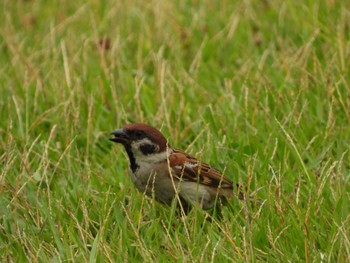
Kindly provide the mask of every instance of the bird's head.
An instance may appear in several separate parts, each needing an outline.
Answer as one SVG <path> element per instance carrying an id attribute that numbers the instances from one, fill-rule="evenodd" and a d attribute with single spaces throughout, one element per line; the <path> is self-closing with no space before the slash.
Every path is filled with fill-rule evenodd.
<path id="1" fill-rule="evenodd" d="M 129 124 L 120 129 L 115 131 L 110 134 L 115 136 L 109 139 L 117 143 L 121 143 L 127 150 L 131 150 L 135 157 L 142 155 L 148 155 L 158 153 L 165 152 L 167 148 L 167 140 L 159 130 L 149 125 L 136 123 L 137 124 Z"/>

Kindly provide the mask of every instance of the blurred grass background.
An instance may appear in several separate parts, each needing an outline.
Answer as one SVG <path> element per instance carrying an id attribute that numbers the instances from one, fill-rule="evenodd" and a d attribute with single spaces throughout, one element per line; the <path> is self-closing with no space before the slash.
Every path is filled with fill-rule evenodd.
<path id="1" fill-rule="evenodd" d="M 55 262 L 66 261 L 87 262 L 154 261 L 187 262 L 267 261 L 345 262 L 350 260 L 349 172 L 350 112 L 349 64 L 350 60 L 350 2 L 327 0 L 287 1 L 266 0 L 260 1 L 187 1 L 93 0 L 85 1 L 3 0 L 1 4 L 0 40 L 0 261 L 5 262 Z M 127 160 L 122 148 L 108 142 L 109 132 L 131 122 L 145 122 L 161 129 L 172 145 L 185 150 L 225 172 L 228 177 L 244 185 L 251 194 L 264 201 L 260 206 L 235 200 L 234 211 L 223 209 L 224 218 L 211 224 L 204 220 L 205 212 L 196 209 L 184 220 L 175 215 L 175 207 L 165 207 L 143 196 L 135 190 L 127 174 Z"/>

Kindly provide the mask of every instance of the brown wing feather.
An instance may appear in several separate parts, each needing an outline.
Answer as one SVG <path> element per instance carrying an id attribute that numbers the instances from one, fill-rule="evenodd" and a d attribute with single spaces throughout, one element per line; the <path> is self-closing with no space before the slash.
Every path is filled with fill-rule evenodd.
<path id="1" fill-rule="evenodd" d="M 220 171 L 212 167 L 205 163 L 200 162 L 195 158 L 179 150 L 175 150 L 169 157 L 169 162 L 172 169 L 180 176 L 177 176 L 183 180 L 198 182 L 201 184 L 213 187 L 218 187 L 220 184 L 222 189 L 223 188 L 233 189 L 233 182 L 222 174 Z"/>

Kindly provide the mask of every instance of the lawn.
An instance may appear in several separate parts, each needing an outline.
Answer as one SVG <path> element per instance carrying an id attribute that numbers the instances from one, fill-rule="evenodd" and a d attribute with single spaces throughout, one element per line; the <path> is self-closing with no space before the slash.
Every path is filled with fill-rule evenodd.
<path id="1" fill-rule="evenodd" d="M 0 262 L 153 262 L 350 262 L 350 2 L 330 0 L 283 1 L 271 0 L 252 1 L 160 0 L 90 0 L 86 1 L 2 0 L 0 6 Z M 130 122 L 144 122 L 161 129 L 171 145 L 186 151 L 224 172 L 226 176 L 244 186 L 246 195 L 252 195 L 252 201 L 231 200 L 230 208 L 222 208 L 222 218 L 205 219 L 206 213 L 195 207 L 186 218 L 178 215 L 175 202 L 171 207 L 164 206 L 138 192 L 128 176 L 128 162 L 124 149 L 108 140 L 110 132 Z"/>

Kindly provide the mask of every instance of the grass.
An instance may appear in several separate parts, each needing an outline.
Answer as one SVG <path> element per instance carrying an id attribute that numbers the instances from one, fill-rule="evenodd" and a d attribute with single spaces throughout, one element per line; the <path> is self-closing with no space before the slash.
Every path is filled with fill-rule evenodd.
<path id="1" fill-rule="evenodd" d="M 0 41 L 0 262 L 48 262 L 72 261 L 81 262 L 165 262 L 252 262 L 256 261 L 283 262 L 345 262 L 350 260 L 350 215 L 349 211 L 350 173 L 350 87 L 350 6 L 348 1 L 317 0 L 299 1 L 159 1 L 81 1 L 6 0 L 1 2 Z M 222 221 L 207 222 L 203 211 L 195 208 L 185 220 L 175 215 L 175 207 L 165 207 L 137 192 L 127 175 L 127 160 L 123 149 L 109 142 L 109 132 L 129 122 L 145 122 L 160 128 L 172 145 L 186 150 L 221 170 L 234 181 L 242 184 L 264 203 L 257 205 L 236 200 L 232 203 L 233 211 L 224 208 Z"/>

